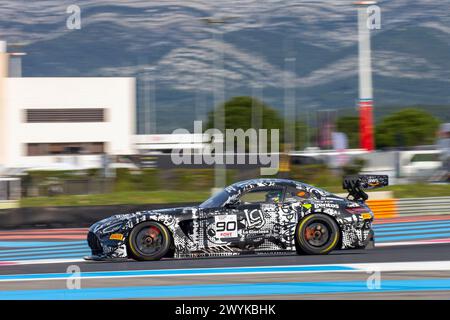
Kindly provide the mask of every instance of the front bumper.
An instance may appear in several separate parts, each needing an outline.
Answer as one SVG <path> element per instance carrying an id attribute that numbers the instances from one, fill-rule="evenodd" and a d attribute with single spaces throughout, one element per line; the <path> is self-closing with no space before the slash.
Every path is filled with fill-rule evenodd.
<path id="1" fill-rule="evenodd" d="M 87 241 L 89 246 L 92 252 L 92 255 L 96 256 L 98 255 L 102 255 L 103 253 L 103 248 L 101 243 L 99 239 L 95 233 L 91 231 L 88 232 Z"/>
<path id="2" fill-rule="evenodd" d="M 101 239 L 99 234 L 94 233 L 93 231 L 88 231 L 87 241 L 93 255 L 84 257 L 85 260 L 92 261 L 97 261 L 123 259 L 127 259 L 127 250 L 125 240 L 121 241 L 111 240 L 109 239 L 110 235 L 105 235 Z"/>

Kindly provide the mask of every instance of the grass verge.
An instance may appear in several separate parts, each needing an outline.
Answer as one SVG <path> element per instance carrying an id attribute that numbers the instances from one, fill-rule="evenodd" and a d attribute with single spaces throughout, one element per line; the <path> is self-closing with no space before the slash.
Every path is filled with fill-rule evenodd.
<path id="1" fill-rule="evenodd" d="M 385 188 L 379 189 L 380 190 L 393 191 L 395 198 L 412 198 L 433 197 L 450 196 L 450 184 L 407 184 L 403 185 L 399 185 L 389 186 Z"/>
<path id="2" fill-rule="evenodd" d="M 89 206 L 98 205 L 143 204 L 171 203 L 190 202 L 202 202 L 210 196 L 210 191 L 186 191 L 162 190 L 160 191 L 151 191 L 145 192 L 141 191 L 131 192 L 117 192 L 105 194 L 77 195 L 66 195 L 50 197 L 38 197 L 22 198 L 20 201 L 20 207 L 36 207 L 59 206 Z"/>

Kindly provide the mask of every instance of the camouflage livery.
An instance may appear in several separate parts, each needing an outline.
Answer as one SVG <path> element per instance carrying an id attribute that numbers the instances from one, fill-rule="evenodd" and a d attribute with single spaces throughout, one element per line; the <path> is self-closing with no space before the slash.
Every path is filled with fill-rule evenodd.
<path id="1" fill-rule="evenodd" d="M 364 248 L 374 240 L 372 228 L 373 214 L 363 201 L 353 201 L 337 196 L 318 188 L 296 181 L 281 179 L 254 179 L 233 184 L 198 206 L 147 211 L 116 215 L 98 222 L 90 227 L 88 241 L 94 259 L 106 259 L 127 258 L 127 237 L 135 226 L 146 221 L 156 221 L 165 225 L 172 235 L 172 254 L 176 258 L 207 256 L 224 256 L 246 254 L 291 253 L 296 251 L 296 231 L 298 223 L 306 216 L 319 213 L 333 217 L 340 229 L 338 249 Z M 240 201 L 244 195 L 257 190 L 266 190 L 269 195 L 273 194 L 274 198 L 263 203 L 244 203 Z"/>

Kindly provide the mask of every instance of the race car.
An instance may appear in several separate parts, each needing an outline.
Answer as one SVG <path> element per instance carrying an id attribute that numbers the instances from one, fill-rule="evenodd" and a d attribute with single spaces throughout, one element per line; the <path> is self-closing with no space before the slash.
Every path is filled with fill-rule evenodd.
<path id="1" fill-rule="evenodd" d="M 296 181 L 284 179 L 253 179 L 232 184 L 197 206 L 145 211 L 115 215 L 100 221 L 90 227 L 87 238 L 92 254 L 85 260 L 133 259 L 138 260 L 157 260 L 168 257 L 179 258 L 188 258 L 208 256 L 231 256 L 247 254 L 280 254 L 284 253 L 315 254 L 327 254 L 336 249 L 351 249 L 372 247 L 374 243 L 374 233 L 372 229 L 373 213 L 365 203 L 367 196 L 364 190 L 388 185 L 388 176 L 366 176 L 345 177 L 343 186 L 350 193 L 345 199 L 324 190 Z"/>

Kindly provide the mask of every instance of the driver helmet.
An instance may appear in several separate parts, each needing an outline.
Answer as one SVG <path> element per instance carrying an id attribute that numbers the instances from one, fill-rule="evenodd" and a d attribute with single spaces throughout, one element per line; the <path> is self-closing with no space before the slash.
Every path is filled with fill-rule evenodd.
<path id="1" fill-rule="evenodd" d="M 278 191 L 271 191 L 266 194 L 266 203 L 273 203 L 277 204 L 280 203 L 282 194 L 282 191 L 280 190 L 276 190 Z"/>

